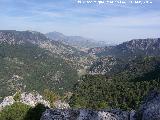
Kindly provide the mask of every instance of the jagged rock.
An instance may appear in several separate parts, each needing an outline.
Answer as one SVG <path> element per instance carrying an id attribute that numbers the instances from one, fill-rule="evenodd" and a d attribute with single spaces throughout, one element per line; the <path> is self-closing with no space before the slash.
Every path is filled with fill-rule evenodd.
<path id="1" fill-rule="evenodd" d="M 54 119 L 59 120 L 129 120 L 129 113 L 127 112 L 122 111 L 118 110 L 108 111 L 102 110 L 102 111 L 84 110 L 86 109 L 76 110 L 69 110 L 71 109 L 66 110 L 54 109 L 56 110 L 47 109 L 42 115 L 41 120 L 56 120 Z"/>
<path id="2" fill-rule="evenodd" d="M 144 100 L 144 101 L 140 107 L 139 111 L 137 113 L 137 118 L 143 120 L 160 120 L 160 93 L 155 91 L 151 91 L 146 97 Z"/>
<path id="3" fill-rule="evenodd" d="M 47 109 L 43 114 L 40 120 L 72 120 L 76 119 L 78 115 L 78 111 L 66 110 L 57 110 L 59 109 L 55 110 Z"/>

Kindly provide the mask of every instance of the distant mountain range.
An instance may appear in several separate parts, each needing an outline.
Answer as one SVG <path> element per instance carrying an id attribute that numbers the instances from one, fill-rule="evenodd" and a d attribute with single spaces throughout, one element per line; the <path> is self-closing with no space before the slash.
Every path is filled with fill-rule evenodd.
<path id="1" fill-rule="evenodd" d="M 45 35 L 49 38 L 53 40 L 58 41 L 59 41 L 68 45 L 78 48 L 82 50 L 89 49 L 87 48 L 99 47 L 106 46 L 107 44 L 106 42 L 102 41 L 96 41 L 92 39 L 86 38 L 79 36 L 67 36 L 61 33 L 57 32 L 50 32 L 46 34 Z"/>
<path id="2" fill-rule="evenodd" d="M 77 49 L 76 48 L 69 45 L 67 45 L 59 41 L 52 40 L 48 38 L 43 34 L 39 32 L 33 31 L 25 31 L 7 30 L 1 30 L 0 33 L 0 42 L 6 42 L 10 44 L 19 44 L 30 43 L 36 45 L 37 45 L 41 48 L 43 48 L 50 51 L 51 52 L 56 56 L 61 58 L 68 62 L 72 67 L 73 65 L 76 69 L 78 68 L 82 68 L 88 64 L 90 64 L 88 60 L 88 56 L 86 52 L 81 51 Z M 84 59 L 86 60 L 83 60 Z M 85 61 L 87 62 L 84 62 Z"/>
<path id="3" fill-rule="evenodd" d="M 109 72 L 109 73 L 113 72 L 112 73 L 120 71 L 125 67 L 127 63 L 137 58 L 151 57 L 159 57 L 160 55 L 160 38 L 155 38 L 151 39 L 137 39 L 125 42 L 121 44 L 114 46 L 110 46 L 94 48 L 88 50 L 88 54 L 93 54 L 97 56 L 98 58 L 91 66 L 89 72 L 92 74 L 105 74 Z"/>
<path id="4" fill-rule="evenodd" d="M 155 56 L 160 55 L 160 38 L 155 38 L 151 39 L 136 39 L 129 41 L 123 43 L 115 46 L 109 47 L 108 46 L 103 49 L 103 50 L 96 55 L 100 56 L 105 56 L 109 55 L 117 57 L 124 59 L 135 58 L 139 56 Z"/>
<path id="5" fill-rule="evenodd" d="M 73 47 L 66 45 L 60 42 L 51 40 L 48 38 L 43 34 L 39 32 L 33 31 L 24 31 L 8 30 L 1 30 L 0 33 L 0 42 L 6 42 L 10 44 L 15 44 L 30 43 L 35 44 L 41 47 L 41 48 L 45 48 L 59 55 L 60 55 L 65 58 L 67 56 L 72 56 L 73 54 L 78 56 L 79 55 L 84 54 L 84 52 L 79 51 Z"/>

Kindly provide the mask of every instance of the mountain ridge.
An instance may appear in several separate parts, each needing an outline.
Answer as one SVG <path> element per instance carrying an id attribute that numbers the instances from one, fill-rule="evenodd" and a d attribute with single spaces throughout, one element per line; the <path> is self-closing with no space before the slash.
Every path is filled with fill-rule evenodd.
<path id="1" fill-rule="evenodd" d="M 74 48 L 67 45 L 62 44 L 53 40 L 51 43 L 50 39 L 47 39 L 46 36 L 38 32 L 32 31 L 25 31 L 7 30 L 3 31 L 3 29 L 0 33 L 0 60 L 1 64 L 0 71 L 0 78 L 1 84 L 0 91 L 1 97 L 8 95 L 10 95 L 14 92 L 18 90 L 27 91 L 36 90 L 41 93 L 42 93 L 44 89 L 49 89 L 58 91 L 62 93 L 62 91 L 70 91 L 73 85 L 78 79 L 77 69 L 74 68 L 79 63 L 75 60 L 84 55 Z"/>
<path id="2" fill-rule="evenodd" d="M 59 41 L 52 40 L 48 38 L 43 34 L 39 32 L 33 31 L 25 31 L 7 30 L 0 30 L 0 42 L 6 42 L 10 44 L 20 44 L 29 43 L 37 45 L 41 48 L 48 50 L 53 54 L 58 57 L 60 57 L 66 61 L 68 61 L 69 64 L 77 69 L 84 68 L 84 67 L 86 64 L 90 64 L 88 60 L 84 64 L 83 61 L 80 59 L 88 59 L 88 57 L 87 53 L 79 50 L 69 45 L 64 44 Z"/>
<path id="3" fill-rule="evenodd" d="M 134 39 L 126 42 L 122 42 L 124 43 L 111 47 L 113 48 L 107 49 L 109 47 L 106 47 L 104 51 L 101 52 L 103 53 L 99 53 L 99 56 L 108 55 L 112 55 L 117 56 L 122 58 L 127 56 L 127 58 L 132 57 L 137 57 L 133 55 L 139 54 L 138 55 L 146 56 L 144 55 L 160 55 L 159 53 L 160 49 L 160 38 L 149 38 L 147 39 Z"/>
<path id="4" fill-rule="evenodd" d="M 92 54 L 97 56 L 98 58 L 91 66 L 89 72 L 89 73 L 94 74 L 106 74 L 107 72 L 111 72 L 113 70 L 119 69 L 121 68 L 122 70 L 125 66 L 125 64 L 126 64 L 133 60 L 137 58 L 150 57 L 156 57 L 160 56 L 160 38 L 150 38 L 146 39 L 134 39 L 130 41 L 124 42 L 118 45 L 114 46 L 110 46 L 95 48 L 93 48 L 88 51 L 88 54 Z"/>

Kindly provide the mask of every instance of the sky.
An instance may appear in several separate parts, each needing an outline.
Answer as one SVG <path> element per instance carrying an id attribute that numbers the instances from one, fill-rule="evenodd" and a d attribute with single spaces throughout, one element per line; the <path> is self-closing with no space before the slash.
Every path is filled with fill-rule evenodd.
<path id="1" fill-rule="evenodd" d="M 97 41 L 105 41 L 109 44 L 115 44 L 119 43 L 133 39 L 144 38 L 156 38 L 160 37 L 160 0 L 147 0 L 141 0 L 140 3 L 134 3 L 140 0 L 99 0 L 61 0 L 0 0 L 0 30 L 17 30 L 21 31 L 28 30 L 38 31 L 44 33 L 56 31 L 63 33 L 66 35 L 72 35 L 81 36 L 94 39 Z M 115 1 L 126 2 L 125 4 L 121 4 Z M 93 2 L 91 3 L 87 3 L 88 1 Z M 109 2 L 114 1 L 114 4 Z"/>

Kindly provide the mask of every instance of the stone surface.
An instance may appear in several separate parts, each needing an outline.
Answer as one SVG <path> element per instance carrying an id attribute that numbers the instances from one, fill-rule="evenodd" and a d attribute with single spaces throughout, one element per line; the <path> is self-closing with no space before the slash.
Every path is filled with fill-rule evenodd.
<path id="1" fill-rule="evenodd" d="M 41 118 L 41 120 L 129 120 L 129 113 L 127 112 L 122 111 L 118 110 L 108 111 L 103 110 L 101 111 L 96 111 L 84 109 L 77 110 L 65 109 L 67 110 L 54 109 L 56 110 L 47 109 L 43 114 Z"/>
<path id="2" fill-rule="evenodd" d="M 36 104 L 40 103 L 48 107 L 50 107 L 50 103 L 48 101 L 44 100 L 42 96 L 38 93 L 37 92 L 33 94 L 31 93 L 27 93 L 25 92 L 21 94 L 21 98 L 22 99 L 19 101 L 23 103 L 34 107 Z"/>
<path id="3" fill-rule="evenodd" d="M 37 92 L 33 94 L 34 93 L 29 93 L 23 92 L 20 97 L 20 101 L 15 101 L 14 99 L 14 95 L 12 96 L 5 97 L 2 102 L 1 104 L 0 102 L 0 110 L 9 105 L 11 105 L 16 102 L 20 102 L 28 105 L 33 107 L 37 105 L 39 103 L 40 103 L 46 106 L 46 107 L 50 107 L 50 103 L 48 101 L 44 100 L 42 96 L 38 93 Z"/>
<path id="4" fill-rule="evenodd" d="M 155 91 L 151 91 L 144 100 L 144 101 L 140 107 L 139 111 L 137 113 L 137 117 L 142 120 L 160 120 L 160 93 Z"/>
<path id="5" fill-rule="evenodd" d="M 135 110 L 131 110 L 130 113 L 130 120 L 136 120 L 136 111 Z"/>
<path id="6" fill-rule="evenodd" d="M 144 99 L 138 111 L 131 110 L 130 112 L 124 111 L 118 109 L 110 110 L 103 110 L 97 111 L 85 109 L 79 109 L 75 110 L 69 109 L 68 105 L 67 104 L 60 101 L 57 101 L 56 104 L 59 105 L 59 109 L 47 109 L 42 115 L 41 120 L 160 120 L 160 93 L 155 91 L 151 91 Z M 35 103 L 40 103 L 45 104 L 41 95 L 37 94 L 25 93 L 22 93 L 21 96 L 21 102 L 33 106 L 37 104 Z M 11 105 L 15 102 L 16 102 L 13 98 L 13 96 L 7 96 L 0 105 L 0 109 L 1 109 L 6 106 Z"/>
<path id="7" fill-rule="evenodd" d="M 6 106 L 11 105 L 16 101 L 13 99 L 13 96 L 7 96 L 9 97 L 5 97 L 0 105 L 0 110 Z"/>

